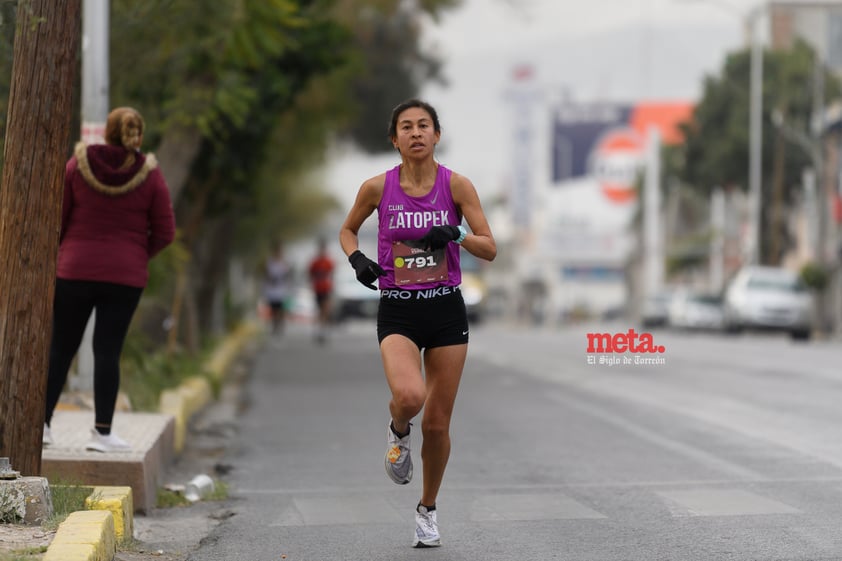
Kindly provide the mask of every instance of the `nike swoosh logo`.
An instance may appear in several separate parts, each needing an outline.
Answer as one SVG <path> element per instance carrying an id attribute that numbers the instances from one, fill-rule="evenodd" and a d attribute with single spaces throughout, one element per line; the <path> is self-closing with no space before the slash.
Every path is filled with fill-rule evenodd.
<path id="1" fill-rule="evenodd" d="M 436 203 L 438 195 L 438 192 L 436 192 L 434 196 L 431 200 L 431 203 L 434 204 Z"/>
<path id="2" fill-rule="evenodd" d="M 462 335 L 467 335 L 469 332 L 470 331 L 463 331 Z"/>

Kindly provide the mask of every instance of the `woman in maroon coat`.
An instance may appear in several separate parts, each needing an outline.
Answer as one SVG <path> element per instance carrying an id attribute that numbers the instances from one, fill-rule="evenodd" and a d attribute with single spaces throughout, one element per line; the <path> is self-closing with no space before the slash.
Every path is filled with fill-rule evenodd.
<path id="1" fill-rule="evenodd" d="M 93 338 L 95 422 L 87 449 L 103 452 L 129 450 L 132 446 L 113 432 L 111 428 L 120 381 L 119 361 L 126 334 L 148 278 L 148 261 L 173 241 L 175 232 L 174 216 L 168 188 L 154 156 L 140 153 L 144 124 L 140 114 L 132 108 L 122 107 L 113 110 L 106 119 L 105 144 L 87 145 L 79 143 L 66 166 L 62 220 L 54 304 L 53 329 L 49 363 L 44 438 L 44 445 L 53 444 L 50 422 L 65 383 L 71 363 L 78 350 L 90 315 L 95 310 L 95 324 Z"/>

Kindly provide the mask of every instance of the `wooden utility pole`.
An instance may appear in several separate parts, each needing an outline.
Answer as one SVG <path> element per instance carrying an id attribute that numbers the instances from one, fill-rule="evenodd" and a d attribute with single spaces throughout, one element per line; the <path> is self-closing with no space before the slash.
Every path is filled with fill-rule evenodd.
<path id="1" fill-rule="evenodd" d="M 2 179 L 0 183 L 0 344 L 0 456 L 9 458 L 14 469 L 25 475 L 40 475 L 47 370 L 52 321 L 52 310 L 63 188 L 64 167 L 68 152 L 71 118 L 73 113 L 72 94 L 77 72 L 82 0 L 19 0 L 16 25 Z"/>

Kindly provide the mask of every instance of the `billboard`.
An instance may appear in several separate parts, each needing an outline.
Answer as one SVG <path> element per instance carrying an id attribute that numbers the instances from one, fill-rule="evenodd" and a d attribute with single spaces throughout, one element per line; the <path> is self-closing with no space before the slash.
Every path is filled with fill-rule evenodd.
<path id="1" fill-rule="evenodd" d="M 691 119 L 693 106 L 690 102 L 643 102 L 635 104 L 592 103 L 584 104 L 566 104 L 558 108 L 554 117 L 551 162 L 551 178 L 554 185 L 563 186 L 565 182 L 589 177 L 596 181 L 606 201 L 622 205 L 634 202 L 636 198 L 634 183 L 644 163 L 648 127 L 653 126 L 658 128 L 663 143 L 670 144 L 681 141 L 681 132 L 677 125 Z"/>
<path id="2" fill-rule="evenodd" d="M 552 129 L 551 182 L 545 206 L 543 254 L 562 264 L 564 273 L 575 270 L 580 277 L 582 271 L 605 271 L 604 265 L 614 268 L 622 267 L 633 245 L 633 238 L 628 229 L 637 207 L 637 180 L 644 168 L 650 127 L 657 127 L 662 144 L 680 143 L 682 137 L 678 124 L 691 120 L 693 105 L 688 102 L 642 102 L 634 104 L 591 103 L 583 104 L 566 104 L 555 111 Z"/>

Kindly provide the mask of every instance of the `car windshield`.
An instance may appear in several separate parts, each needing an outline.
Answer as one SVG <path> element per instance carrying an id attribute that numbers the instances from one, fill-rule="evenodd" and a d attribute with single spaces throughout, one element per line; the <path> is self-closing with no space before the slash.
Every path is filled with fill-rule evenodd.
<path id="1" fill-rule="evenodd" d="M 803 292 L 805 289 L 804 285 L 796 278 L 790 277 L 754 277 L 748 280 L 748 289 L 787 292 Z"/>

